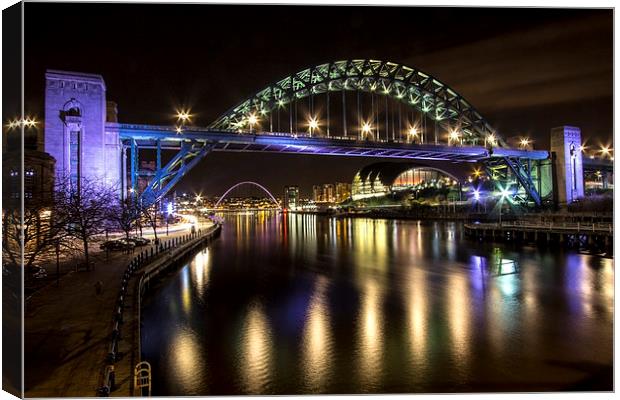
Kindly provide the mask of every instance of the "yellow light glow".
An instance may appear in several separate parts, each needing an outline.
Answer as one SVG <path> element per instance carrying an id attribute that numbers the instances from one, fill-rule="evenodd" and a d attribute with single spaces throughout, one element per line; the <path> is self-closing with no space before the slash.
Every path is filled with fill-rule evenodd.
<path id="1" fill-rule="evenodd" d="M 526 147 L 529 146 L 530 142 L 531 141 L 527 138 L 523 138 L 522 140 L 521 138 L 520 144 L 522 147 Z"/>
<path id="2" fill-rule="evenodd" d="M 479 168 L 475 168 L 473 172 L 474 176 L 476 177 L 480 177 L 482 174 L 481 170 Z"/>
<path id="3" fill-rule="evenodd" d="M 585 151 L 587 147 L 583 144 L 582 143 L 579 147 L 579 149 L 581 152 L 585 152 Z"/>
<path id="4" fill-rule="evenodd" d="M 177 120 L 179 120 L 183 122 L 183 123 L 186 122 L 190 121 L 191 117 L 191 115 L 189 112 L 189 110 L 177 110 L 177 115 L 176 113 Z"/>
<path id="5" fill-rule="evenodd" d="M 310 130 L 314 130 L 318 128 L 319 126 L 319 124 L 317 118 L 313 117 L 311 117 L 308 122 Z"/>
<path id="6" fill-rule="evenodd" d="M 179 126 L 177 126 L 175 130 L 177 134 L 183 133 L 182 132 L 182 128 Z"/>
<path id="7" fill-rule="evenodd" d="M 371 129 L 371 127 L 370 123 L 366 122 L 365 121 L 362 125 L 362 132 L 365 133 L 370 133 Z"/>
<path id="8" fill-rule="evenodd" d="M 456 130 L 451 130 L 449 136 L 451 141 L 455 141 L 459 139 L 459 132 Z"/>
<path id="9" fill-rule="evenodd" d="M 488 142 L 492 144 L 495 144 L 496 140 L 495 136 L 493 135 L 495 134 L 489 134 L 487 137 Z"/>
<path id="10" fill-rule="evenodd" d="M 417 136 L 418 134 L 418 129 L 416 127 L 413 127 L 409 128 L 409 132 L 408 130 L 409 135 L 413 136 Z"/>
<path id="11" fill-rule="evenodd" d="M 253 113 L 248 116 L 248 122 L 250 125 L 251 126 L 255 125 L 258 121 L 258 120 L 257 116 Z"/>

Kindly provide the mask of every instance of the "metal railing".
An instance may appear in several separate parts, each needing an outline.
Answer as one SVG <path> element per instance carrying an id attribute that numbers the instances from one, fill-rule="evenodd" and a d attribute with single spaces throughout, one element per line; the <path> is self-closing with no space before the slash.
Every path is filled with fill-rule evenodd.
<path id="1" fill-rule="evenodd" d="M 130 261 L 121 279 L 121 286 L 114 306 L 112 331 L 109 342 L 103 381 L 101 385 L 97 390 L 97 395 L 105 397 L 109 396 L 111 391 L 115 389 L 115 364 L 118 359 L 119 342 L 121 338 L 121 327 L 123 323 L 123 313 L 127 296 L 129 282 L 133 275 L 147 265 L 158 259 L 161 255 L 168 254 L 173 249 L 200 238 L 209 237 L 218 230 L 222 226 L 216 223 L 212 228 L 187 234 L 159 242 L 150 248 L 142 251 Z M 140 358 L 141 350 L 140 332 L 141 306 L 141 299 L 144 289 L 144 275 L 142 275 L 138 283 L 138 314 L 137 318 L 138 336 L 138 358 Z"/>
<path id="2" fill-rule="evenodd" d="M 467 224 L 468 227 L 476 229 L 508 229 L 512 228 L 529 229 L 543 231 L 571 231 L 584 232 L 613 233 L 613 224 L 607 223 L 593 223 L 571 222 L 541 222 L 519 221 L 505 221 L 500 224 L 498 223 L 487 223 Z"/>

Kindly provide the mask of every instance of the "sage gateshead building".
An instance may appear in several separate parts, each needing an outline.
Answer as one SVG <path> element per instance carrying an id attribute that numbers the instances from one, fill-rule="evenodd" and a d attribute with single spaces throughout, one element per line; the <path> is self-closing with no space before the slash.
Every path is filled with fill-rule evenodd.
<path id="1" fill-rule="evenodd" d="M 382 197 L 392 193 L 421 190 L 426 188 L 451 189 L 460 193 L 461 187 L 461 183 L 456 176 L 448 172 L 433 167 L 416 164 L 408 163 L 381 162 L 369 165 L 358 171 L 354 177 L 352 185 L 352 200 L 359 200 L 376 197 Z"/>

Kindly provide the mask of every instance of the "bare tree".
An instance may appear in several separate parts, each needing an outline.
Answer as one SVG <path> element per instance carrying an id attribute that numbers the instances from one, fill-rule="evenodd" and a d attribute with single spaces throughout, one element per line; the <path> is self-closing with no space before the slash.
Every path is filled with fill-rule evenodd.
<path id="1" fill-rule="evenodd" d="M 156 243 L 158 239 L 156 230 L 157 226 L 158 209 L 156 204 L 153 205 L 140 207 L 141 213 L 148 225 L 153 229 L 154 236 Z"/>
<path id="2" fill-rule="evenodd" d="M 140 217 L 140 210 L 134 198 L 129 198 L 117 200 L 115 204 L 108 209 L 108 219 L 112 226 L 121 230 L 125 233 L 125 237 L 129 238 L 130 233 Z"/>
<path id="3" fill-rule="evenodd" d="M 29 268 L 34 264 L 47 259 L 56 246 L 69 247 L 65 228 L 66 222 L 63 218 L 64 213 L 59 213 L 55 203 L 51 200 L 54 194 L 48 193 L 40 193 L 37 198 L 29 200 L 25 203 L 22 226 L 19 209 L 5 209 L 3 216 L 3 254 L 6 260 L 12 264 L 17 265 L 21 264 L 21 255 L 23 250 L 24 260 L 24 267 Z M 23 248 L 22 250 L 20 240 L 23 234 Z"/>
<path id="4" fill-rule="evenodd" d="M 92 180 L 83 177 L 78 188 L 69 179 L 63 179 L 59 188 L 56 192 L 55 199 L 57 209 L 66 223 L 67 234 L 77 240 L 81 245 L 87 267 L 90 270 L 89 244 L 93 237 L 104 232 L 108 221 L 110 205 L 115 203 L 117 196 L 113 188 Z"/>

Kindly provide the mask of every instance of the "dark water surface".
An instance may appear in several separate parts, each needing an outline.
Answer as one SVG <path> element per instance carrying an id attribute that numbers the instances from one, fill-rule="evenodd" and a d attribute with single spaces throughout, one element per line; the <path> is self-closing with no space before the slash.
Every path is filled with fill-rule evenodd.
<path id="1" fill-rule="evenodd" d="M 367 219 L 340 219 L 302 215 L 261 214 L 228 216 L 221 237 L 150 291 L 144 304 L 142 338 L 143 358 L 152 364 L 154 395 L 353 393 L 503 391 L 532 391 L 586 389 L 612 390 L 613 260 L 554 248 L 517 247 L 465 240 L 461 224 Z"/>

